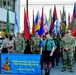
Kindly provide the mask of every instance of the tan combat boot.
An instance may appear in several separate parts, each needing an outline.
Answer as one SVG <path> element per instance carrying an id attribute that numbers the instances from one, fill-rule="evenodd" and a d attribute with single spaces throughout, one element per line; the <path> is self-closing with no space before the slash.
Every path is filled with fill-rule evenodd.
<path id="1" fill-rule="evenodd" d="M 62 71 L 61 69 L 62 72 L 66 71 L 66 67 L 62 67 Z"/>
<path id="2" fill-rule="evenodd" d="M 70 67 L 69 72 L 73 72 L 72 67 Z"/>

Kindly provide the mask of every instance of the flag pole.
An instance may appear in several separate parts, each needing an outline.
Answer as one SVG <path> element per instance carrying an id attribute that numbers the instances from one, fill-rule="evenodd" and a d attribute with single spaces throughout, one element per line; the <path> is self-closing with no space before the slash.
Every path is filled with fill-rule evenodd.
<path id="1" fill-rule="evenodd" d="M 27 15 L 28 13 L 28 0 L 26 0 L 26 5 Z"/>

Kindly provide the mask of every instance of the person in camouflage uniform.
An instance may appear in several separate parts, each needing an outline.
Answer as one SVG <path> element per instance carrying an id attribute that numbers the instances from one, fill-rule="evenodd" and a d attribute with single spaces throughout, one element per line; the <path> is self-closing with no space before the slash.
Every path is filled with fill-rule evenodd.
<path id="1" fill-rule="evenodd" d="M 39 54 L 40 53 L 40 49 L 38 47 L 39 44 L 41 39 L 40 38 L 38 35 L 37 31 L 35 34 L 35 36 L 32 36 L 31 39 L 31 49 L 32 53 Z"/>
<path id="2" fill-rule="evenodd" d="M 20 35 L 19 31 L 17 34 L 17 36 L 14 41 L 14 47 L 15 53 L 19 53 L 17 54 L 23 53 L 25 49 L 25 45 L 24 40 Z"/>
<path id="3" fill-rule="evenodd" d="M 71 32 L 69 29 L 67 32 L 66 30 L 65 36 L 61 39 L 61 43 L 63 50 L 62 49 L 63 59 L 63 66 L 61 71 L 63 72 L 66 71 L 67 61 L 68 59 L 69 63 L 68 66 L 69 64 L 69 71 L 72 72 L 73 72 L 72 67 L 73 60 L 72 62 L 73 58 L 73 48 L 75 40 L 73 37 L 72 39 Z"/>

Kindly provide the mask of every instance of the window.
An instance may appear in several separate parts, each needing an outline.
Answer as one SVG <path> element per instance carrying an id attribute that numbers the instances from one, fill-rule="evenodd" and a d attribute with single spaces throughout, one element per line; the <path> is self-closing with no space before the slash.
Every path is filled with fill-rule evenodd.
<path id="1" fill-rule="evenodd" d="M 0 7 L 5 8 L 5 9 L 10 8 L 11 11 L 14 11 L 15 9 L 15 1 L 13 0 L 0 0 Z"/>
<path id="2" fill-rule="evenodd" d="M 2 7 L 2 0 L 0 0 L 0 7 Z"/>
<path id="3" fill-rule="evenodd" d="M 4 8 L 6 6 L 6 2 L 4 0 L 3 4 Z"/>

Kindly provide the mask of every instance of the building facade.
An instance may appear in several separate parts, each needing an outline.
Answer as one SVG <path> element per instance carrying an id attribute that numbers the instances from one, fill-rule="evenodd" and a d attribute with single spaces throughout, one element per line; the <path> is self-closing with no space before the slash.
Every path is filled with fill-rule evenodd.
<path id="1" fill-rule="evenodd" d="M 0 38 L 2 38 L 6 32 L 6 28 L 7 20 L 7 9 L 11 10 L 9 12 L 9 22 L 10 34 L 12 32 L 13 34 L 14 30 L 15 18 L 15 13 L 14 12 L 18 13 L 17 14 L 17 18 L 18 22 L 19 25 L 19 17 L 18 17 L 20 10 L 19 6 L 20 0 L 0 0 Z"/>
<path id="2" fill-rule="evenodd" d="M 0 0 L 0 7 L 6 9 L 9 7 L 11 11 L 14 11 L 15 9 L 15 1 L 17 0 Z"/>

